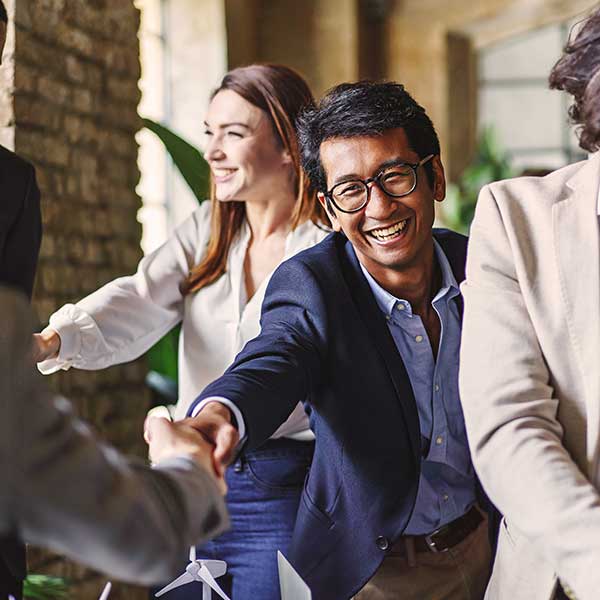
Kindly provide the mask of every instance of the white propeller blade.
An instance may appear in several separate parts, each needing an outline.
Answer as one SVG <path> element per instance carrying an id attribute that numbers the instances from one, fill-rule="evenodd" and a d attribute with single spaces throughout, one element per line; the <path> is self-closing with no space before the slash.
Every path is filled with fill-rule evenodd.
<path id="1" fill-rule="evenodd" d="M 211 596 L 211 589 L 215 591 L 223 600 L 230 600 L 217 583 L 214 576 L 219 577 L 225 574 L 227 567 L 225 561 L 213 560 L 202 561 L 196 559 L 196 547 L 191 545 L 189 553 L 190 564 L 186 568 L 186 572 L 181 575 L 162 589 L 155 593 L 156 598 L 180 586 L 185 585 L 194 581 L 198 581 L 202 583 L 203 593 L 203 600 L 210 600 Z"/>
<path id="2" fill-rule="evenodd" d="M 225 594 L 216 581 L 210 571 L 205 564 L 202 563 L 202 565 L 198 574 L 202 579 L 205 585 L 207 585 L 219 595 L 224 600 L 230 600 L 230 598 Z"/>
<path id="3" fill-rule="evenodd" d="M 109 580 L 104 587 L 100 596 L 98 600 L 107 600 L 109 596 L 112 586 L 111 582 Z"/>
<path id="4" fill-rule="evenodd" d="M 186 568 L 186 572 L 181 575 L 169 584 L 154 594 L 156 598 L 178 587 L 192 582 L 197 579 L 189 573 Z"/>

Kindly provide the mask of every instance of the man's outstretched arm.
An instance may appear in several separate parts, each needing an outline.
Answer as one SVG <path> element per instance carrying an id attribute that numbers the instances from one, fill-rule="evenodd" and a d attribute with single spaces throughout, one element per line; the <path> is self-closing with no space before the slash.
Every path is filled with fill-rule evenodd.
<path id="1" fill-rule="evenodd" d="M 233 457 L 239 437 L 253 449 L 265 442 L 288 417 L 297 404 L 307 399 L 320 380 L 326 353 L 327 327 L 327 315 L 325 298 L 317 280 L 307 265 L 296 258 L 282 264 L 274 274 L 266 291 L 261 320 L 261 333 L 247 344 L 224 375 L 206 387 L 188 411 L 190 424 L 204 434 L 215 446 L 215 459 L 225 464 Z"/>

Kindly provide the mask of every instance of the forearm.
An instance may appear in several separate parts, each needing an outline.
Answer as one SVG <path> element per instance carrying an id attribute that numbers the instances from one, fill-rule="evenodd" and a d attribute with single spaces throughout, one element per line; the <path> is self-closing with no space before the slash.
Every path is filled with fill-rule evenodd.
<path id="1" fill-rule="evenodd" d="M 163 581 L 177 573 L 190 546 L 200 543 L 221 533 L 229 525 L 224 502 L 213 480 L 203 469 L 183 458 L 165 462 L 158 470 L 143 466 L 133 467 L 120 473 L 109 490 L 94 489 L 95 499 L 83 491 L 83 485 L 90 485 L 89 481 L 83 480 L 81 487 L 71 492 L 73 499 L 53 504 L 47 495 L 28 500 L 29 506 L 22 516 L 20 525 L 23 536 L 27 541 L 52 548 L 80 562 L 119 578 L 145 584 Z"/>
<path id="2" fill-rule="evenodd" d="M 182 302 L 174 302 L 169 306 L 158 305 L 150 298 L 145 297 L 137 292 L 135 276 L 121 278 L 109 283 L 76 304 L 67 304 L 50 317 L 48 328 L 57 332 L 60 338 L 60 348 L 57 357 L 40 363 L 39 368 L 44 374 L 71 367 L 93 370 L 136 359 L 150 348 L 182 319 Z"/>
<path id="3" fill-rule="evenodd" d="M 265 443 L 289 416 L 299 402 L 305 400 L 309 392 L 311 377 L 304 359 L 298 359 L 296 346 L 288 347 L 281 337 L 275 340 L 266 333 L 248 344 L 223 376 L 205 388 L 190 410 L 190 414 L 194 411 L 194 407 L 211 398 L 226 398 L 238 412 L 234 415 L 235 421 L 248 449 L 253 449 Z M 264 348 L 268 348 L 269 352 L 263 352 Z"/>
<path id="4" fill-rule="evenodd" d="M 75 419 L 64 401 L 43 396 L 34 392 L 29 403 L 37 418 L 26 420 L 27 424 L 21 434 L 23 446 L 19 452 L 20 462 L 12 488 L 14 496 L 14 517 L 27 540 L 51 547 L 93 567 L 107 571 L 121 578 L 149 583 L 163 580 L 171 575 L 189 546 L 220 532 L 227 524 L 223 501 L 213 478 L 190 458 L 178 457 L 163 459 L 155 470 L 140 463 L 130 463 L 113 450 L 100 445 L 85 425 Z"/>
<path id="5" fill-rule="evenodd" d="M 196 247 L 202 247 L 202 238 L 197 221 L 200 215 L 195 213 L 180 226 L 166 243 L 142 259 L 134 275 L 118 278 L 79 301 L 76 305 L 67 305 L 50 317 L 50 324 L 61 336 L 61 350 L 57 359 L 40 365 L 42 372 L 46 373 L 73 366 L 85 369 L 99 369 L 114 364 L 133 360 L 145 352 L 183 318 L 184 300 L 179 288 L 194 263 Z"/>

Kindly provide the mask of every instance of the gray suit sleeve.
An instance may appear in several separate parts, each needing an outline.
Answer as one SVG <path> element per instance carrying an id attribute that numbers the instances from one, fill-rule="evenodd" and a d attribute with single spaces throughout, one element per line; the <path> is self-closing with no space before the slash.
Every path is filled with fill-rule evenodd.
<path id="1" fill-rule="evenodd" d="M 208 474 L 189 459 L 174 459 L 154 469 L 142 464 L 126 460 L 113 449 L 100 445 L 87 426 L 73 416 L 68 401 L 49 394 L 33 365 L 25 357 L 29 351 L 31 324 L 25 299 L 12 292 L 0 291 L 0 401 L 4 417 L 0 426 L 4 494 L 0 506 L 0 528 L 16 527 L 27 541 L 49 547 L 78 561 L 122 579 L 147 584 L 166 580 L 181 564 L 189 547 L 221 532 L 228 524 L 223 500 Z"/>

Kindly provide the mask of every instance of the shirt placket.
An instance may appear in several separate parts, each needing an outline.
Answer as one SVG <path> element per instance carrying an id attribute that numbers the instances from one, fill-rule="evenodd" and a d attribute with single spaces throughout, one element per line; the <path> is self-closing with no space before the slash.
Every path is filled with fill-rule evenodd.
<path id="1" fill-rule="evenodd" d="M 399 327 L 407 343 L 408 348 L 412 355 L 411 360 L 423 366 L 418 375 L 419 379 L 428 379 L 427 375 L 433 368 L 433 356 L 428 336 L 420 317 L 413 314 L 409 302 L 399 301 L 395 304 L 392 321 L 395 326 Z M 428 447 L 432 436 L 434 421 L 431 404 L 431 394 L 426 400 L 421 394 L 417 394 L 415 399 L 417 403 L 421 433 L 427 440 Z M 423 402 L 429 402 L 429 406 L 425 406 Z"/>
<path id="2" fill-rule="evenodd" d="M 443 295 L 435 299 L 432 304 L 440 320 L 440 339 L 437 357 L 434 367 L 432 381 L 432 409 L 434 429 L 433 441 L 428 459 L 436 462 L 445 463 L 448 451 L 448 426 L 444 404 L 445 400 L 444 373 L 443 365 L 448 364 L 444 356 L 446 351 L 445 334 L 445 325 L 447 321 L 447 305 Z M 435 479 L 435 489 L 440 502 L 440 512 L 441 522 L 447 521 L 452 516 L 456 515 L 456 503 L 450 487 L 442 476 Z"/>

